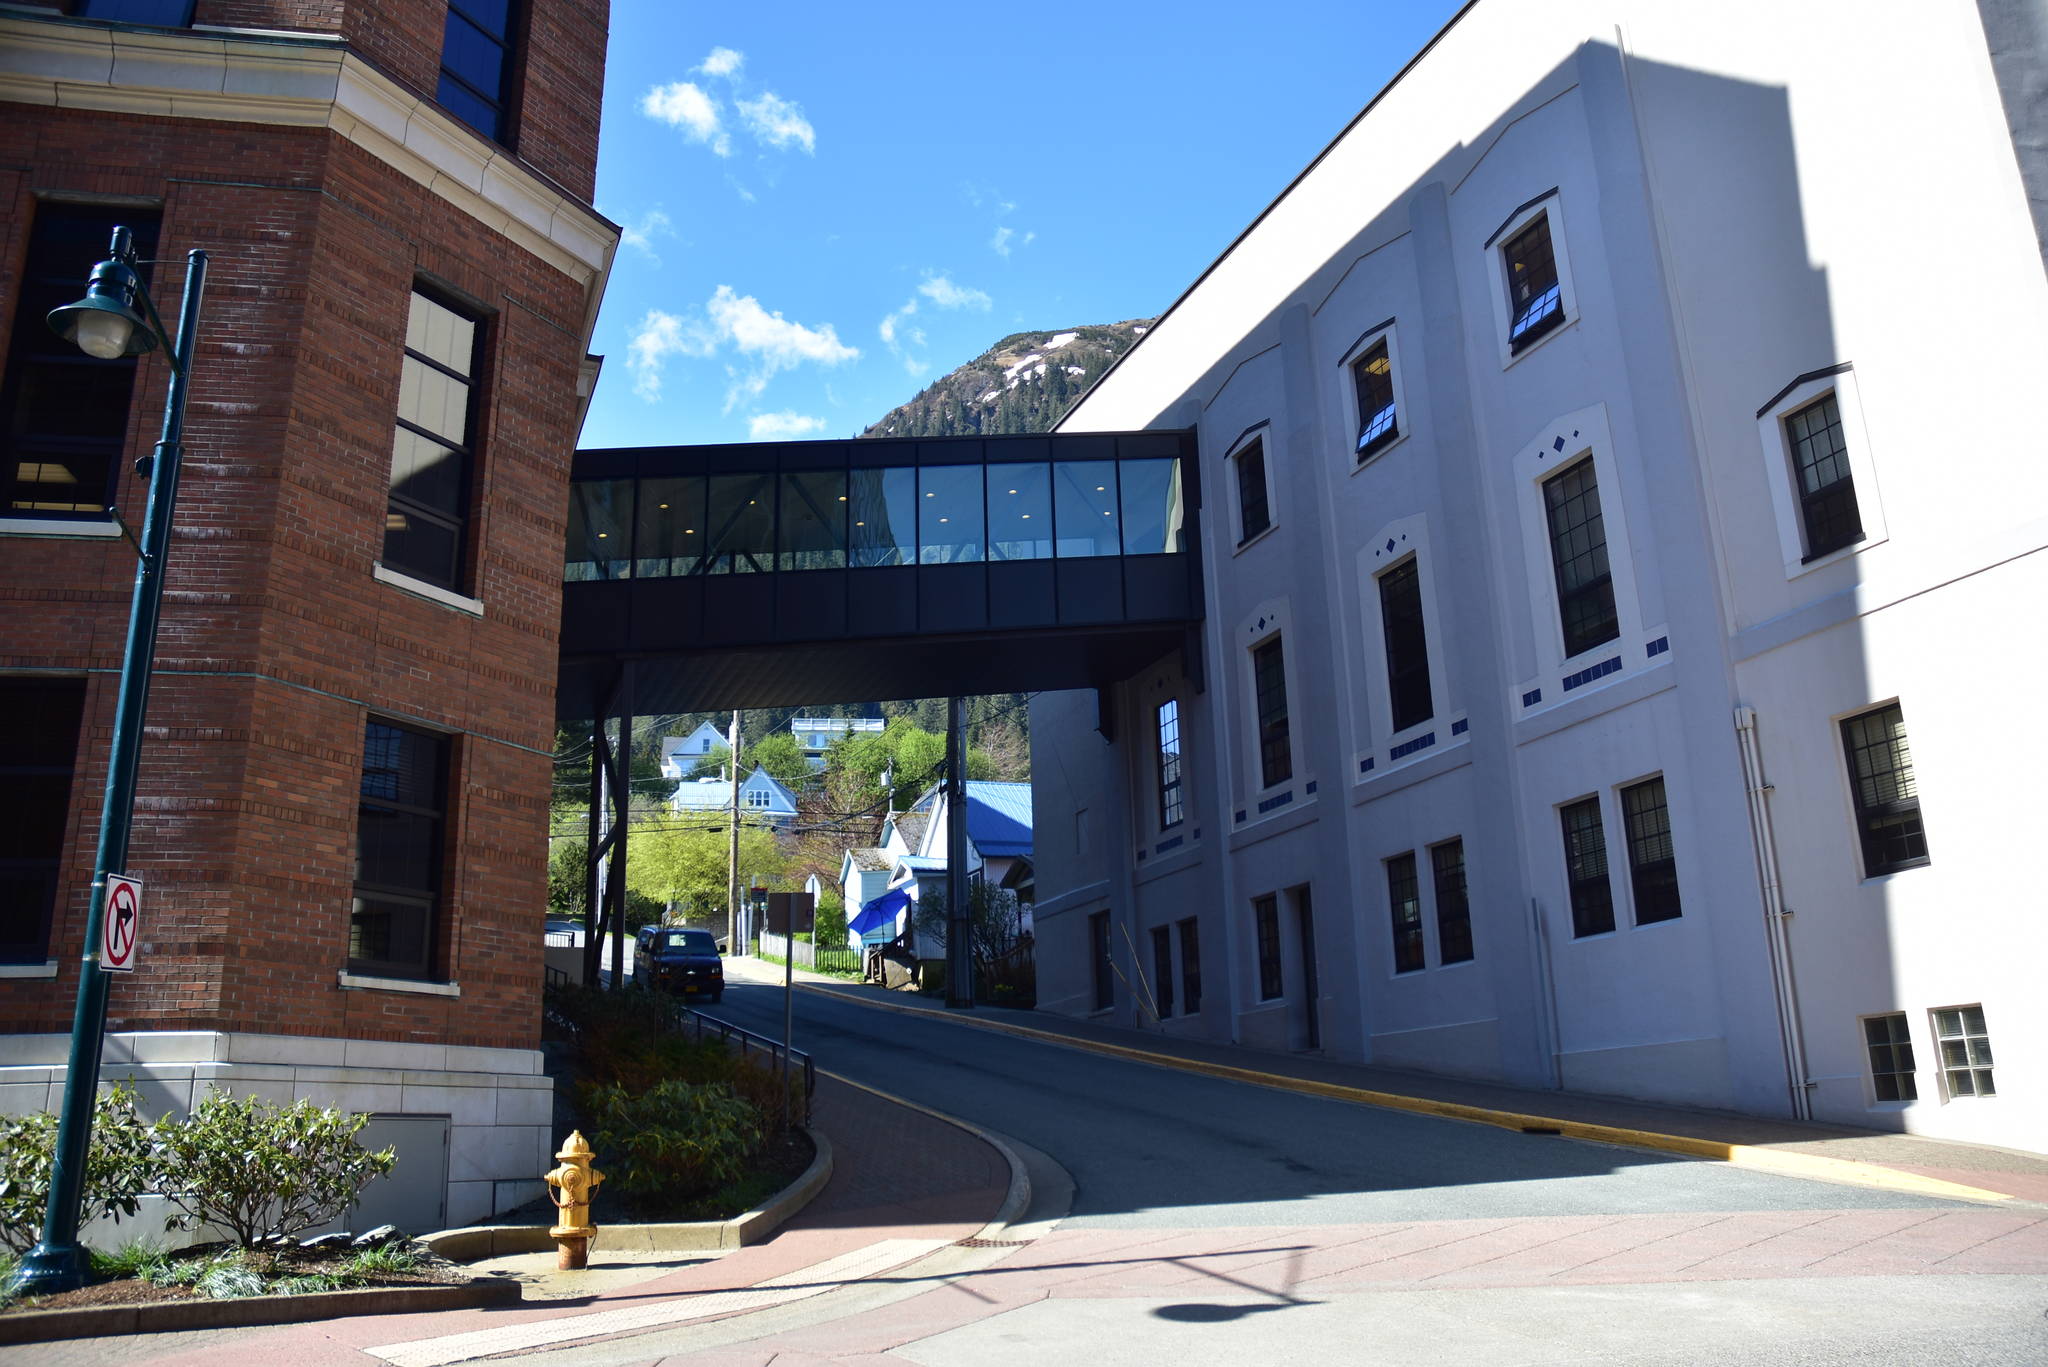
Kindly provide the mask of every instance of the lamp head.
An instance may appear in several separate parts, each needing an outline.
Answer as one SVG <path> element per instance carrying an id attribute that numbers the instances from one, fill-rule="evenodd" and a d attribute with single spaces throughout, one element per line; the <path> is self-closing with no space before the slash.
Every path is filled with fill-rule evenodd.
<path id="1" fill-rule="evenodd" d="M 158 345 L 154 329 L 137 310 L 136 301 L 142 285 L 132 265 L 134 253 L 128 229 L 115 228 L 110 257 L 94 266 L 84 299 L 51 311 L 47 322 L 59 336 L 78 345 L 87 354 L 104 360 L 144 354 Z"/>

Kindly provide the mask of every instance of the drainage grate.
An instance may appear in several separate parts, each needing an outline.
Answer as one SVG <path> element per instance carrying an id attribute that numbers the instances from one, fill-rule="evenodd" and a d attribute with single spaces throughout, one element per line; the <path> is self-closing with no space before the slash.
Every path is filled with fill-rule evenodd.
<path id="1" fill-rule="evenodd" d="M 956 1242 L 954 1246 L 964 1248 L 995 1248 L 1027 1246 L 1031 1241 L 990 1239 L 971 1237 Z"/>

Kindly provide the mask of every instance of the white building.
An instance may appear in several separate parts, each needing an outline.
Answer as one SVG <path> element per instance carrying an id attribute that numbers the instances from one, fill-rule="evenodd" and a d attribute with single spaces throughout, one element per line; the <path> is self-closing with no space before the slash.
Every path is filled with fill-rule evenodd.
<path id="1" fill-rule="evenodd" d="M 1168 1032 L 1418 1069 L 2048 1148 L 2048 1011 L 2037 983 L 2048 939 L 2028 862 L 2048 734 L 2013 712 L 2043 678 L 2048 486 L 2032 399 L 2048 362 L 2048 281 L 2024 183 L 2041 184 L 2039 152 L 2017 153 L 2001 96 L 2040 78 L 2039 59 L 1992 58 L 1976 7 L 1887 2 L 1676 6 L 1654 0 L 1483 0 L 1463 13 L 1224 254 L 1065 420 L 1062 431 L 1197 428 L 1207 621 L 1196 653 L 1167 656 L 1105 697 L 1107 743 L 1091 695 L 1043 695 L 1034 706 L 1040 1006 L 1145 1025 L 1118 975 L 1148 984 Z"/>
<path id="2" fill-rule="evenodd" d="M 667 736 L 660 742 L 660 762 L 663 775 L 670 778 L 682 778 L 691 773 L 698 764 L 725 749 L 727 736 L 709 721 L 703 721 L 685 737 Z"/>
<path id="3" fill-rule="evenodd" d="M 821 771 L 825 768 L 827 754 L 833 743 L 859 735 L 880 735 L 886 728 L 887 722 L 881 718 L 795 716 L 790 719 L 789 726 L 812 769 Z"/>
<path id="4" fill-rule="evenodd" d="M 781 827 L 794 823 L 798 812 L 796 794 L 762 768 L 758 767 L 740 784 L 739 799 L 741 815 L 756 822 Z M 705 814 L 723 818 L 730 813 L 732 802 L 730 777 L 706 777 L 681 781 L 670 799 L 671 810 L 680 815 Z"/>

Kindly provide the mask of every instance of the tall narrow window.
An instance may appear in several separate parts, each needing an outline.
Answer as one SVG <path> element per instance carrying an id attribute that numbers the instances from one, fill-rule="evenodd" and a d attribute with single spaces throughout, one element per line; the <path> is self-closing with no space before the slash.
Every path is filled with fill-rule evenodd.
<path id="1" fill-rule="evenodd" d="M 1866 877 L 1873 877 L 1930 863 L 1922 821 L 1910 748 L 1904 728 L 1901 705 L 1894 703 L 1842 721 L 1841 728 L 1854 794 Z"/>
<path id="2" fill-rule="evenodd" d="M 1291 778 L 1291 748 L 1282 639 L 1276 636 L 1253 650 L 1254 675 L 1260 750 L 1262 782 L 1268 788 Z"/>
<path id="3" fill-rule="evenodd" d="M 1197 1013 L 1201 1008 L 1202 990 L 1198 920 L 1191 917 L 1179 921 L 1182 979 L 1182 993 L 1183 1011 L 1188 1014 Z"/>
<path id="4" fill-rule="evenodd" d="M 1427 643 L 1417 557 L 1412 557 L 1378 577 L 1392 727 L 1396 732 L 1426 721 L 1433 715 Z"/>
<path id="5" fill-rule="evenodd" d="M 95 263 L 105 258 L 115 226 L 129 227 L 138 259 L 154 256 L 159 218 L 154 211 L 105 208 L 42 202 L 36 208 L 15 308 L 4 379 L 0 379 L 0 433 L 6 443 L 0 461 L 0 516 L 52 519 L 104 519 L 113 491 L 113 470 L 125 438 L 137 360 L 133 357 L 101 361 L 58 337 L 45 321 L 50 311 L 77 300 Z M 130 521 L 140 522 L 139 510 L 130 509 Z"/>
<path id="6" fill-rule="evenodd" d="M 1610 932 L 1615 929 L 1606 847 L 1598 796 L 1591 797 L 1560 808 L 1574 937 L 1582 937 Z"/>
<path id="7" fill-rule="evenodd" d="M 1238 493 L 1240 517 L 1240 546 L 1271 526 L 1262 440 L 1254 439 L 1234 456 Z"/>
<path id="8" fill-rule="evenodd" d="M 1157 712 L 1158 744 L 1158 788 L 1161 829 L 1169 829 L 1181 823 L 1184 818 L 1180 740 L 1177 700 L 1169 699 L 1159 705 Z"/>
<path id="9" fill-rule="evenodd" d="M 351 970 L 374 975 L 422 979 L 431 975 L 439 910 L 448 781 L 448 741 L 441 737 L 372 718 L 366 724 L 358 816 L 357 857 L 349 952 Z"/>
<path id="10" fill-rule="evenodd" d="M 446 18 L 437 100 L 452 113 L 491 140 L 505 143 L 509 129 L 507 115 L 510 93 L 512 30 L 516 0 L 451 0 Z"/>
<path id="11" fill-rule="evenodd" d="M 1352 366 L 1359 425 L 1355 456 L 1361 462 L 1399 437 L 1399 427 L 1388 340 L 1382 336 Z"/>
<path id="12" fill-rule="evenodd" d="M 1113 968 L 1108 911 L 1092 913 L 1089 918 L 1089 947 L 1093 992 L 1093 1009 L 1108 1010 L 1113 1004 Z"/>
<path id="13" fill-rule="evenodd" d="M 1272 1000 L 1281 997 L 1284 992 L 1277 898 L 1273 893 L 1254 898 L 1253 905 L 1261 1000 Z"/>
<path id="14" fill-rule="evenodd" d="M 1393 942 L 1395 973 L 1403 973 L 1421 970 L 1426 966 L 1422 912 L 1416 859 L 1412 851 L 1385 861 Z"/>
<path id="15" fill-rule="evenodd" d="M 84 694 L 83 679 L 0 678 L 0 964 L 42 964 L 48 956 L 50 927 L 61 865 Z"/>
<path id="16" fill-rule="evenodd" d="M 1917 1100 L 1915 1065 L 1906 1017 L 1902 1012 L 1864 1018 L 1863 1024 L 1873 1083 L 1873 1094 L 1877 1101 L 1884 1102 Z"/>
<path id="17" fill-rule="evenodd" d="M 1984 1013 L 1980 1005 L 1934 1010 L 1934 1029 L 1947 1096 L 1951 1099 L 1969 1096 L 1987 1097 L 1995 1095 L 1993 1060 Z"/>
<path id="18" fill-rule="evenodd" d="M 1559 325 L 1565 316 L 1548 215 L 1540 214 L 1502 247 L 1509 300 L 1509 330 L 1511 350 L 1518 352 Z"/>
<path id="19" fill-rule="evenodd" d="M 1161 926 L 1151 929 L 1150 936 L 1153 959 L 1153 988 L 1157 1017 L 1163 1020 L 1173 1014 L 1174 1002 L 1170 927 Z"/>
<path id="20" fill-rule="evenodd" d="M 1594 463 L 1590 457 L 1543 482 L 1543 491 L 1557 590 L 1565 657 L 1570 658 L 1620 635 Z"/>
<path id="21" fill-rule="evenodd" d="M 1864 538 L 1837 396 L 1830 393 L 1784 418 L 1797 479 L 1806 550 L 1804 560 L 1811 561 Z"/>
<path id="22" fill-rule="evenodd" d="M 1627 839 L 1636 924 L 1645 924 L 1678 918 L 1682 914 L 1664 779 L 1660 776 L 1620 790 Z"/>
<path id="23" fill-rule="evenodd" d="M 475 422 L 474 382 L 479 330 L 477 321 L 417 291 L 412 294 L 403 364 L 382 561 L 386 566 L 447 590 L 458 588 L 462 572 Z"/>
<path id="24" fill-rule="evenodd" d="M 1461 838 L 1431 847 L 1433 885 L 1435 898 L 1440 965 L 1470 961 L 1474 956 L 1464 855 Z"/>
<path id="25" fill-rule="evenodd" d="M 71 12 L 79 17 L 164 27 L 185 27 L 192 22 L 194 0 L 81 0 Z"/>

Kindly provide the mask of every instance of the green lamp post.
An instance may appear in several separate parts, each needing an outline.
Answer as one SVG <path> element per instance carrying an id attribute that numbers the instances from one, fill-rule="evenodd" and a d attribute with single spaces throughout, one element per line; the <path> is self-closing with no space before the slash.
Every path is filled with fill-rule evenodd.
<path id="1" fill-rule="evenodd" d="M 82 1286 L 87 1264 L 78 1233 L 107 1005 L 108 975 L 101 967 L 103 913 L 109 874 L 123 872 L 127 858 L 137 769 L 179 467 L 186 397 L 208 257 L 203 250 L 190 251 L 175 345 L 135 270 L 135 252 L 128 228 L 115 228 L 108 258 L 93 268 L 85 298 L 50 312 L 49 326 L 92 356 L 104 359 L 138 356 L 162 344 L 172 371 L 156 453 L 138 462 L 138 473 L 149 477 L 149 491 L 123 660 L 59 1129 L 42 1235 L 36 1247 L 21 1259 L 12 1285 L 21 1294 L 50 1294 Z"/>

